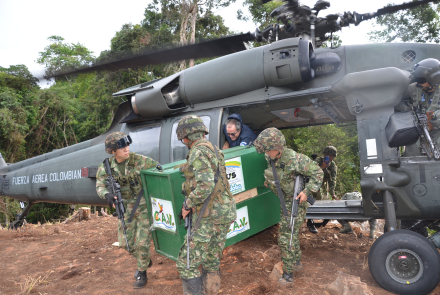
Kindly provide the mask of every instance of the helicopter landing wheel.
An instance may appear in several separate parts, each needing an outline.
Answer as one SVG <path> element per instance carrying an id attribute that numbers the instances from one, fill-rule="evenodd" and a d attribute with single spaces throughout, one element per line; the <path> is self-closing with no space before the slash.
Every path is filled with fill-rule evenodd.
<path id="1" fill-rule="evenodd" d="M 440 256 L 436 248 L 428 239 L 417 233 L 406 230 L 394 230 L 383 235 L 376 240 L 371 248 L 368 256 L 370 273 L 378 284 L 387 291 L 403 295 L 408 294 L 427 294 L 433 290 L 440 282 Z"/>

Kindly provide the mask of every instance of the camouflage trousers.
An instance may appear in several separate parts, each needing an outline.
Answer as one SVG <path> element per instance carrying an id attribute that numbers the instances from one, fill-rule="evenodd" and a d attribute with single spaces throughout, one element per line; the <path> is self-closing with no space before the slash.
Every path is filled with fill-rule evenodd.
<path id="1" fill-rule="evenodd" d="M 281 259 L 283 263 L 283 270 L 287 272 L 292 272 L 295 270 L 295 266 L 296 262 L 301 260 L 302 254 L 300 249 L 299 230 L 301 226 L 304 221 L 306 213 L 308 207 L 308 203 L 309 202 L 305 201 L 299 205 L 298 215 L 295 220 L 293 237 L 292 238 L 292 247 L 290 252 L 289 247 L 291 231 L 290 224 L 290 216 L 292 203 L 292 199 L 286 199 L 285 200 L 289 215 L 288 218 L 284 217 L 282 210 L 281 211 L 280 225 L 279 229 L 278 238 L 278 244 L 280 248 L 281 252 Z"/>
<path id="2" fill-rule="evenodd" d="M 151 235 L 149 229 L 150 225 L 147 211 L 146 206 L 139 206 L 135 215 L 131 223 L 129 225 L 127 221 L 130 215 L 129 210 L 125 216 L 126 232 L 128 244 L 130 249 L 129 253 L 137 259 L 137 264 L 138 270 L 143 271 L 147 270 L 149 265 L 151 256 L 150 251 Z M 124 249 L 128 249 L 127 248 L 125 240 L 120 221 L 119 220 L 118 227 L 118 239 L 120 247 Z"/>
<path id="3" fill-rule="evenodd" d="M 185 234 L 185 240 L 180 250 L 176 265 L 181 278 L 188 279 L 198 277 L 201 275 L 198 269 L 199 265 L 201 264 L 205 270 L 210 272 L 219 270 L 220 266 L 220 261 L 222 256 L 222 252 L 225 246 L 226 238 L 230 224 L 215 224 L 203 218 L 199 227 L 195 233 L 193 233 L 193 237 L 190 243 L 190 260 L 189 269 L 187 269 L 187 240 Z M 196 220 L 193 219 L 195 225 Z"/>

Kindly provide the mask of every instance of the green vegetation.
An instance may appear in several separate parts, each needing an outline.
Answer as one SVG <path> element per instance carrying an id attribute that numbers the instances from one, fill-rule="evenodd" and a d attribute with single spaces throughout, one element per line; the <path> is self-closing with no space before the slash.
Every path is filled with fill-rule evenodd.
<path id="1" fill-rule="evenodd" d="M 439 31 L 440 27 L 440 18 L 439 14 L 440 10 L 440 5 L 431 3 L 409 10 L 405 10 L 392 14 L 381 16 L 376 19 L 377 24 L 385 27 L 384 29 L 372 31 L 369 35 L 372 42 L 391 42 L 395 40 L 399 42 L 417 42 L 421 43 L 432 42 L 439 43 L 440 41 Z"/>
<path id="2" fill-rule="evenodd" d="M 342 196 L 345 192 L 360 191 L 360 176 L 357 132 L 356 125 L 344 125 L 340 127 L 332 124 L 330 125 L 323 125 L 292 129 L 282 131 L 286 138 L 287 145 L 295 150 L 308 156 L 315 153 L 321 155 L 325 147 L 331 145 L 336 147 L 338 151 L 338 157 L 334 160 L 338 168 L 337 180 L 335 192 L 338 196 Z"/>

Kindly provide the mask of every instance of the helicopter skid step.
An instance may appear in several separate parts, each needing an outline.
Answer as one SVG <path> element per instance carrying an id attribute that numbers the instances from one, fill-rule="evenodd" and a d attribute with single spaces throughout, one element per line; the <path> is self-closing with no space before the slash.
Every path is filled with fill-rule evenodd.
<path id="1" fill-rule="evenodd" d="M 340 219 L 353 220 L 368 220 L 372 217 L 366 217 L 363 206 L 363 202 L 359 200 L 337 200 L 333 201 L 324 200 L 320 201 L 316 201 L 313 206 L 309 206 L 307 210 L 306 219 Z"/>

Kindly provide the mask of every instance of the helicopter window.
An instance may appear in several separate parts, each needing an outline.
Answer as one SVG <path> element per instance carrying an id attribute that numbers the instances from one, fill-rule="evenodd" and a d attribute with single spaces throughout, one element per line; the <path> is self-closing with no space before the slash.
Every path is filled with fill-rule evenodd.
<path id="1" fill-rule="evenodd" d="M 177 127 L 179 120 L 177 120 L 173 125 L 171 136 L 171 162 L 177 161 L 181 160 L 185 158 L 188 152 L 188 148 L 177 139 L 176 132 Z M 200 116 L 208 130 L 209 132 L 210 128 L 210 124 L 211 118 L 208 116 Z M 209 140 L 209 134 L 204 137 L 208 140 Z"/>
<path id="2" fill-rule="evenodd" d="M 161 125 L 149 125 L 147 126 L 139 126 L 132 128 L 129 134 L 133 142 L 130 146 L 130 151 L 138 153 L 143 155 L 148 156 L 157 161 L 159 161 L 159 142 L 161 129 Z"/>

